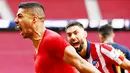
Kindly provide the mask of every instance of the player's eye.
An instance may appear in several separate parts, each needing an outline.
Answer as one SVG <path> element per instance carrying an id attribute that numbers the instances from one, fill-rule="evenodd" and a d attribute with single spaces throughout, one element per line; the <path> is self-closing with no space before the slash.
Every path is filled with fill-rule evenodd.
<path id="1" fill-rule="evenodd" d="M 74 34 L 77 35 L 78 33 L 78 31 L 75 31 Z"/>
<path id="2" fill-rule="evenodd" d="M 67 36 L 70 37 L 71 35 L 71 33 L 67 33 Z"/>

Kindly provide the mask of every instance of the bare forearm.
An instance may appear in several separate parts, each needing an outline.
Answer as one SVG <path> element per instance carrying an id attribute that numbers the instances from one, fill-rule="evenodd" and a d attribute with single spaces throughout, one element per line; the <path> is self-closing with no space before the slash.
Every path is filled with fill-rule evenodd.
<path id="1" fill-rule="evenodd" d="M 88 72 L 86 73 L 101 73 L 98 69 L 91 64 L 84 60 L 80 61 L 80 70 L 79 68 L 80 72 L 84 73 Z"/>
<path id="2" fill-rule="evenodd" d="M 123 63 L 120 65 L 121 67 L 130 71 L 130 61 L 126 59 L 124 59 Z"/>
<path id="3" fill-rule="evenodd" d="M 102 73 L 97 69 L 93 66 L 93 65 L 89 63 L 80 56 L 79 56 L 73 47 L 69 46 L 65 49 L 64 56 L 64 58 L 63 58 L 65 62 L 66 62 L 73 66 L 79 71 L 81 72 L 79 73 Z"/>

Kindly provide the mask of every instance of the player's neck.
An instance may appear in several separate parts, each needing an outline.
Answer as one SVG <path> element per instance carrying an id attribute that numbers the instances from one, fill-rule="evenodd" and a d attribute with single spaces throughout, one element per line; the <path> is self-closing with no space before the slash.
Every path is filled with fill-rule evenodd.
<path id="1" fill-rule="evenodd" d="M 34 45 L 36 53 L 38 52 L 38 49 L 43 36 L 46 29 L 41 30 L 43 31 L 35 32 L 35 35 L 32 39 L 32 41 Z"/>
<path id="2" fill-rule="evenodd" d="M 106 41 L 105 39 L 103 43 L 114 43 L 113 39 L 111 38 L 107 38 Z"/>
<path id="3" fill-rule="evenodd" d="M 87 41 L 85 39 L 83 46 L 83 48 L 79 53 L 82 57 L 86 57 L 87 49 Z"/>

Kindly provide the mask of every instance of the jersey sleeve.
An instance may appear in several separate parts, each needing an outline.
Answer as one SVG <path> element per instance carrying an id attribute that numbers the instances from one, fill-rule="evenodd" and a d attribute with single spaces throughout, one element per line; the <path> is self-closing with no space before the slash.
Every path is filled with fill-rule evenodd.
<path id="1" fill-rule="evenodd" d="M 130 59 L 130 52 L 129 48 L 125 47 L 126 46 L 121 46 L 122 49 L 121 49 L 125 55 L 125 56 L 129 61 Z"/>
<path id="2" fill-rule="evenodd" d="M 65 48 L 69 45 L 69 43 L 59 35 L 54 35 L 56 36 L 53 35 L 51 36 L 49 36 L 49 38 L 46 42 L 46 44 L 47 50 L 50 55 L 58 58 L 63 59 L 64 53 Z"/>
<path id="3" fill-rule="evenodd" d="M 128 50 L 125 55 L 128 60 L 130 60 L 130 51 Z"/>
<path id="4" fill-rule="evenodd" d="M 115 48 L 112 47 L 112 46 L 104 44 L 101 44 L 101 52 L 104 56 L 105 60 L 109 63 L 113 63 L 117 65 L 120 65 L 124 59 L 124 57 L 119 54 L 115 49 Z"/>
<path id="5" fill-rule="evenodd" d="M 113 44 L 109 44 L 111 45 L 118 50 L 121 54 L 122 55 L 128 59 L 129 61 L 130 59 L 130 49 L 128 47 L 115 43 Z"/>

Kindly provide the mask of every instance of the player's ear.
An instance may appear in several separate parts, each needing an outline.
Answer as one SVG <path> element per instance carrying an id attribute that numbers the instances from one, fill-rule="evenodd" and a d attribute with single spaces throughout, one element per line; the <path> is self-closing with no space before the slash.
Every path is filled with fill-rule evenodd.
<path id="1" fill-rule="evenodd" d="M 87 31 L 84 30 L 84 34 L 86 38 L 87 36 Z"/>
<path id="2" fill-rule="evenodd" d="M 38 17 L 36 16 L 34 16 L 33 19 L 33 23 L 36 23 L 38 21 Z"/>
<path id="3" fill-rule="evenodd" d="M 116 36 L 114 35 L 116 34 L 112 33 L 113 38 Z"/>
<path id="4" fill-rule="evenodd" d="M 105 39 L 101 34 L 99 34 L 99 38 L 102 43 Z"/>

